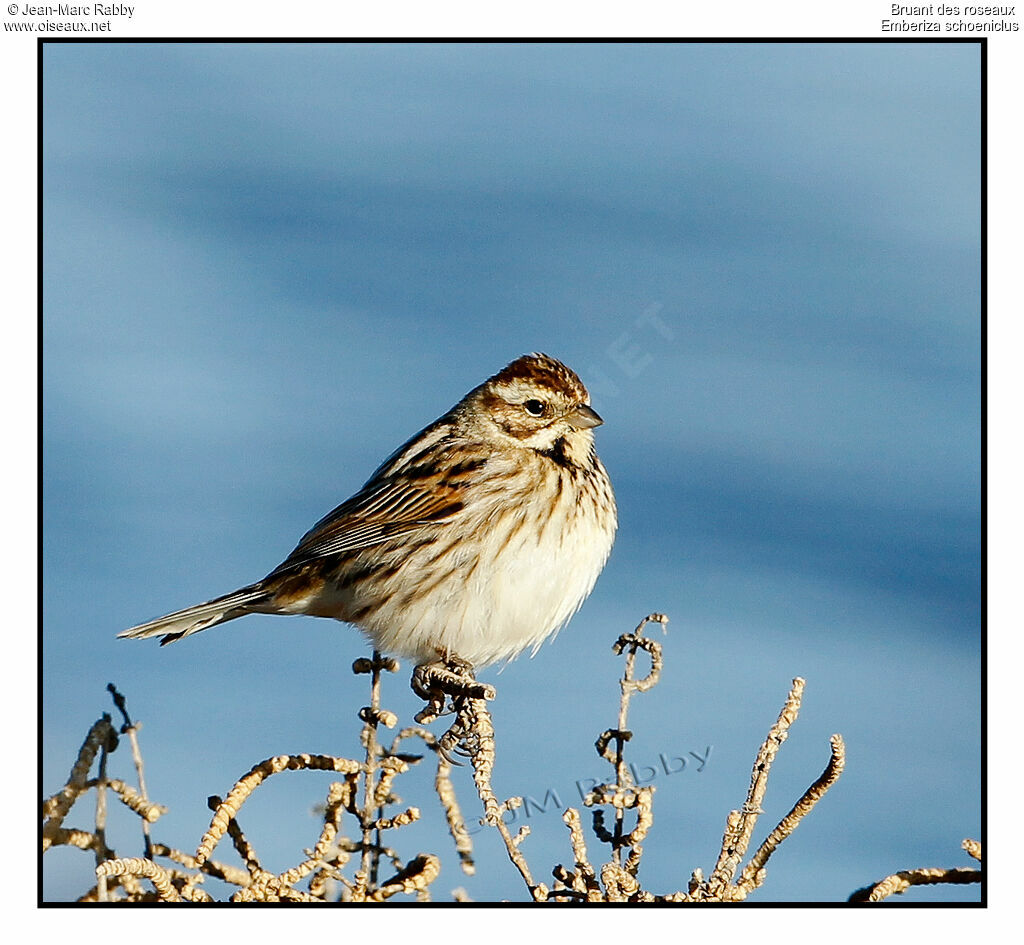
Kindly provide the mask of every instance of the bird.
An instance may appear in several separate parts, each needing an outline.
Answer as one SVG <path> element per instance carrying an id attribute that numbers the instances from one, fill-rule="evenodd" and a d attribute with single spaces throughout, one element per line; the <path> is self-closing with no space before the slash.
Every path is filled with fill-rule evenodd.
<path id="1" fill-rule="evenodd" d="M 593 430 L 603 423 L 578 375 L 559 360 L 539 352 L 520 356 L 464 396 L 457 404 L 398 448 L 374 472 L 358 492 L 324 516 L 301 539 L 290 555 L 264 578 L 232 592 L 124 630 L 117 636 L 136 640 L 160 636 L 162 646 L 248 614 L 309 615 L 336 619 L 359 628 L 379 652 L 425 664 L 455 657 L 477 668 L 513 659 L 528 648 L 534 652 L 568 622 L 589 595 L 610 554 L 618 523 L 614 492 L 606 470 L 596 453 Z"/>

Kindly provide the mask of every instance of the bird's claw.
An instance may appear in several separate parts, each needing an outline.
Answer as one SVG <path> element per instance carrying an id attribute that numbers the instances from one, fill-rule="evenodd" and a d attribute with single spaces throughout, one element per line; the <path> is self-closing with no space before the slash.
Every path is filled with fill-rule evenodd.
<path id="1" fill-rule="evenodd" d="M 428 704 L 415 716 L 417 722 L 424 724 L 430 723 L 447 714 L 458 714 L 465 699 L 493 699 L 496 695 L 494 688 L 475 679 L 472 664 L 456 656 L 447 656 L 415 667 L 411 681 L 411 689 Z M 463 764 L 454 758 L 453 753 L 468 758 L 473 758 L 474 748 L 464 740 L 465 731 L 459 718 L 438 740 L 436 749 L 449 764 L 459 766 Z"/>

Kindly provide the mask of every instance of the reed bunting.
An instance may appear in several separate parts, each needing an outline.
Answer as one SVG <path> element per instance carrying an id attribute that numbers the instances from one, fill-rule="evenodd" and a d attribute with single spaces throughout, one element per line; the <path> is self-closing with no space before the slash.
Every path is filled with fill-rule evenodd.
<path id="1" fill-rule="evenodd" d="M 609 478 L 595 451 L 592 429 L 604 421 L 590 406 L 588 392 L 576 374 L 558 360 L 539 353 L 520 357 L 467 394 L 458 404 L 399 448 L 374 473 L 361 490 L 314 525 L 287 559 L 262 580 L 226 595 L 125 630 L 118 636 L 138 639 L 159 636 L 163 645 L 249 613 L 302 614 L 339 619 L 359 627 L 379 651 L 423 663 L 456 656 L 478 667 L 511 658 L 530 646 L 535 649 L 569 620 L 589 594 L 609 555 L 617 525 L 616 503 Z"/>

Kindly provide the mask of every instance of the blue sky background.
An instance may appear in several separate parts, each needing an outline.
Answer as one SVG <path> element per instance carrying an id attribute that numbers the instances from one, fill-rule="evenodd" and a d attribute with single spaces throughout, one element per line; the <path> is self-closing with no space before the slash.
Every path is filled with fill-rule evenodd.
<path id="1" fill-rule="evenodd" d="M 497 675 L 498 791 L 580 805 L 574 782 L 605 776 L 592 740 L 617 717 L 615 638 L 653 609 L 670 614 L 663 683 L 634 701 L 630 749 L 642 775 L 660 771 L 642 877 L 656 893 L 683 888 L 693 867 L 712 868 L 728 811 L 743 802 L 754 756 L 796 674 L 808 679 L 803 710 L 773 770 L 756 845 L 825 766 L 831 732 L 845 735 L 849 759 L 843 779 L 773 858 L 757 901 L 834 901 L 898 868 L 969 864 L 958 844 L 980 832 L 980 148 L 980 51 L 975 44 L 387 45 L 67 44 L 44 47 L 44 791 L 59 789 L 114 680 L 140 720 L 150 794 L 172 808 L 154 830 L 157 840 L 192 850 L 210 820 L 206 802 L 267 756 L 300 750 L 354 756 L 365 687 L 347 668 L 369 650 L 356 630 L 313 618 L 248 617 L 168 648 L 115 640 L 117 630 L 257 579 L 278 563 L 313 522 L 356 489 L 385 455 L 509 360 L 532 349 L 559 356 L 581 373 L 606 424 L 596 434 L 618 494 L 621 527 L 613 555 L 588 604 L 554 642 Z M 244 808 L 240 821 L 270 869 L 291 867 L 318 834 L 311 812 L 331 778 L 307 773 L 275 777 Z M 461 885 L 476 899 L 526 897 L 496 838 L 477 833 L 479 875 L 465 878 L 437 821 L 425 770 L 398 788 L 429 820 L 394 835 L 407 857 L 429 850 L 445 858 L 435 897 Z M 558 813 L 534 811 L 524 851 L 538 877 L 572 856 Z M 60 849 L 44 859 L 46 899 L 74 898 L 91 884 L 90 856 Z M 410 718 L 409 666 L 385 687 L 384 704 Z M 976 886 L 913 891 L 915 901 L 976 901 Z M 136 855 L 134 825 L 115 819 L 111 834 L 119 854 Z M 478 815 L 468 771 L 456 783 L 468 819 Z M 668 776 L 660 763 L 692 752 L 707 759 Z M 131 779 L 130 756 L 120 752 L 111 774 Z"/>

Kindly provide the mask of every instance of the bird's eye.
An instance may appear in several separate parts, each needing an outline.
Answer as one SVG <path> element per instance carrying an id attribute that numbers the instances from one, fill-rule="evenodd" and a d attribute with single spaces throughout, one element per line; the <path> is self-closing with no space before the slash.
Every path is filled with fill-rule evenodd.
<path id="1" fill-rule="evenodd" d="M 524 402 L 524 409 L 533 417 L 541 417 L 545 411 L 545 407 L 544 403 L 536 399 L 531 399 Z"/>

